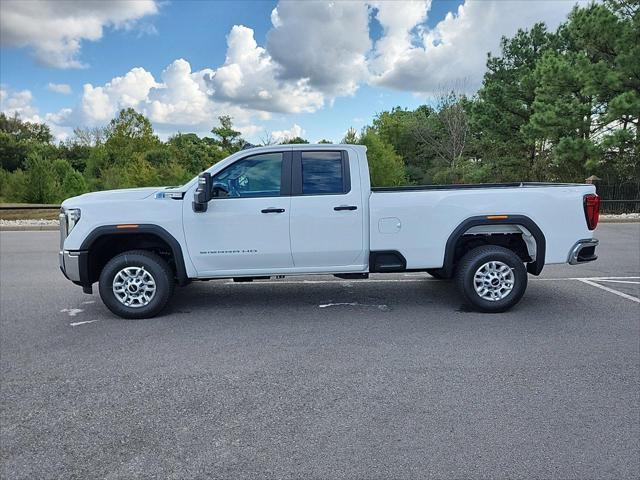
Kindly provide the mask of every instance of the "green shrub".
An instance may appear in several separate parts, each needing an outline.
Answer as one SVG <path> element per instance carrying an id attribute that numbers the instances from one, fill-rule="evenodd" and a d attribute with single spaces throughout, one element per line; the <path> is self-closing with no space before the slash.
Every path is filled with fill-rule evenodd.
<path id="1" fill-rule="evenodd" d="M 26 177 L 26 191 L 24 195 L 27 202 L 32 203 L 51 203 L 55 201 L 58 195 L 57 181 L 51 171 L 51 165 L 46 159 L 37 153 L 32 153 L 26 161 L 27 166 Z"/>

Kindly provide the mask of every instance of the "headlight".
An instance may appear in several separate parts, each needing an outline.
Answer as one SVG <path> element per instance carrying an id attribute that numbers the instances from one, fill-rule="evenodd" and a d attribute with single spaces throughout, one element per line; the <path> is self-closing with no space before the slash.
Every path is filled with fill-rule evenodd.
<path id="1" fill-rule="evenodd" d="M 81 215 L 80 209 L 66 209 L 67 225 L 67 235 L 71 232 L 75 226 L 79 222 Z"/>

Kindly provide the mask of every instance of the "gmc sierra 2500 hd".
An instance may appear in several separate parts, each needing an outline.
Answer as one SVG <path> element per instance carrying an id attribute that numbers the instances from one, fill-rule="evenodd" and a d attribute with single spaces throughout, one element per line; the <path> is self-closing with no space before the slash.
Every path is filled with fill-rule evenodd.
<path id="1" fill-rule="evenodd" d="M 89 294 L 97 281 L 102 302 L 115 314 L 125 318 L 147 318 L 158 314 L 169 302 L 175 284 L 185 285 L 194 280 L 229 278 L 245 281 L 272 276 L 312 274 L 332 274 L 342 278 L 367 278 L 370 272 L 424 271 L 442 280 L 455 277 L 462 296 L 475 309 L 485 312 L 502 312 L 519 302 L 526 288 L 528 274 L 539 275 L 545 264 L 590 262 L 596 259 L 593 232 L 598 222 L 599 200 L 593 185 L 529 183 L 371 188 L 365 147 L 353 145 L 280 145 L 240 150 L 181 187 L 145 188 L 88 193 L 65 201 L 60 212 L 61 240 L 59 259 L 63 274 Z"/>

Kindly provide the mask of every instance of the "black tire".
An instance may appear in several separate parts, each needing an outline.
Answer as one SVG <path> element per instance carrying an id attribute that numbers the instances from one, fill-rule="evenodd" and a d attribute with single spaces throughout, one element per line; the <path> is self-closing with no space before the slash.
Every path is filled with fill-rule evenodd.
<path id="1" fill-rule="evenodd" d="M 526 290 L 528 277 L 524 263 L 515 253 L 508 249 L 500 246 L 489 245 L 476 248 L 468 252 L 459 262 L 456 273 L 456 283 L 466 302 L 475 310 L 487 313 L 497 313 L 506 311 L 518 303 Z M 474 278 L 477 271 L 486 264 L 494 261 L 502 263 L 511 268 L 513 276 L 512 289 L 502 299 L 490 300 L 484 298 L 476 291 Z M 500 278 L 495 286 L 489 281 L 490 289 L 500 288 Z M 504 292 L 498 291 L 497 296 Z"/>
<path id="2" fill-rule="evenodd" d="M 431 276 L 436 279 L 443 280 L 448 280 L 451 278 L 446 276 L 445 276 L 442 269 L 426 269 L 427 273 Z"/>
<path id="3" fill-rule="evenodd" d="M 102 270 L 99 280 L 99 292 L 103 302 L 111 312 L 120 317 L 127 319 L 140 319 L 154 317 L 164 309 L 172 295 L 174 286 L 174 274 L 166 262 L 159 256 L 152 252 L 141 250 L 134 250 L 119 254 L 111 259 Z M 155 292 L 148 304 L 139 306 L 127 306 L 119 300 L 113 290 L 113 282 L 116 275 L 125 267 L 142 267 L 152 278 L 155 283 Z"/>

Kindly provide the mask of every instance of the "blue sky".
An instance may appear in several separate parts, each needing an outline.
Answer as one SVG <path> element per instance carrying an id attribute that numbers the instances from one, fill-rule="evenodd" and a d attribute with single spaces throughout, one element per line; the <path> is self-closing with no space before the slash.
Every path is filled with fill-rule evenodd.
<path id="1" fill-rule="evenodd" d="M 299 134 L 312 141 L 326 138 L 338 142 L 348 127 L 362 128 L 377 112 L 399 106 L 413 109 L 444 85 L 462 83 L 471 94 L 481 82 L 487 50 L 497 52 L 500 35 L 513 35 L 517 29 L 530 27 L 535 21 L 545 21 L 552 29 L 565 19 L 574 2 L 569 0 L 516 1 L 500 0 L 306 2 L 256 2 L 120 0 L 109 2 L 90 2 L 34 0 L 23 1 L 5 0 L 0 5 L 1 38 L 0 63 L 1 110 L 34 121 L 46 121 L 59 138 L 67 137 L 75 126 L 104 126 L 120 107 L 132 106 L 148 115 L 162 138 L 181 130 L 206 134 L 220 114 L 229 113 L 249 140 L 256 142 L 270 134 L 277 139 Z"/>

